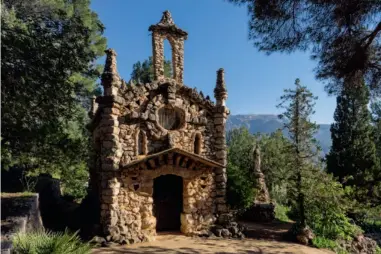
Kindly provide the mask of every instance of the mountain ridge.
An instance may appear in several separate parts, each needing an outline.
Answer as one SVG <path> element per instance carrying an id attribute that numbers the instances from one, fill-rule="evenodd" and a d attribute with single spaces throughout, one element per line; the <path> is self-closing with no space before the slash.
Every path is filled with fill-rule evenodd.
<path id="1" fill-rule="evenodd" d="M 244 127 L 248 128 L 249 132 L 253 134 L 260 133 L 270 134 L 278 129 L 282 129 L 283 125 L 283 121 L 279 119 L 277 115 L 269 114 L 239 114 L 235 115 L 230 115 L 227 120 L 226 126 L 226 130 L 229 131 L 236 128 Z M 326 154 L 328 153 L 331 145 L 330 124 L 319 124 L 319 129 L 315 136 L 315 137 L 319 142 L 322 148 L 323 153 Z M 287 136 L 287 131 L 282 132 Z"/>

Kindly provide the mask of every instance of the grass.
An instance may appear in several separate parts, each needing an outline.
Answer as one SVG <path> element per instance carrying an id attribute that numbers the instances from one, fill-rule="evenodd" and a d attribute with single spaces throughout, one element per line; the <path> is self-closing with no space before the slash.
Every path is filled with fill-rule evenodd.
<path id="1" fill-rule="evenodd" d="M 28 192 L 24 192 L 10 193 L 0 192 L 0 197 L 3 198 L 21 197 L 30 197 L 35 195 L 37 193 Z"/>
<path id="2" fill-rule="evenodd" d="M 40 254 L 48 254 L 52 253 L 63 254 L 83 254 L 90 253 L 91 246 L 87 243 L 83 243 L 80 239 L 77 233 L 71 233 L 67 231 L 63 233 L 55 233 L 47 231 L 36 231 L 36 232 L 24 234 L 16 234 L 13 240 L 14 253 L 21 254 L 29 254 L 33 253 Z"/>
<path id="3" fill-rule="evenodd" d="M 338 247 L 338 245 L 336 241 L 321 237 L 315 237 L 312 241 L 313 246 L 319 248 L 324 248 L 333 250 Z"/>
<path id="4" fill-rule="evenodd" d="M 316 236 L 312 241 L 312 245 L 317 248 L 322 249 L 329 249 L 339 254 L 348 254 L 348 251 L 339 245 L 337 241 L 329 239 L 322 237 Z"/>

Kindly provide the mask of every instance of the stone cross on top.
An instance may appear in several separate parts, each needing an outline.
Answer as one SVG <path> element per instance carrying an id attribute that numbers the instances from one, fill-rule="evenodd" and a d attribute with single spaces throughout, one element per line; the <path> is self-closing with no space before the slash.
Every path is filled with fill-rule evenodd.
<path id="1" fill-rule="evenodd" d="M 177 81 L 179 85 L 183 85 L 184 59 L 184 42 L 187 38 L 187 33 L 176 26 L 173 20 L 169 11 L 164 11 L 160 22 L 155 25 L 151 25 L 148 30 L 152 32 L 153 59 L 154 77 L 155 80 L 159 80 L 164 79 L 164 40 L 167 39 L 171 45 L 172 51 L 173 78 L 173 79 Z"/>
<path id="2" fill-rule="evenodd" d="M 167 10 L 163 12 L 163 15 L 159 23 L 157 24 L 160 25 L 174 25 L 174 22 L 172 18 L 171 13 Z"/>

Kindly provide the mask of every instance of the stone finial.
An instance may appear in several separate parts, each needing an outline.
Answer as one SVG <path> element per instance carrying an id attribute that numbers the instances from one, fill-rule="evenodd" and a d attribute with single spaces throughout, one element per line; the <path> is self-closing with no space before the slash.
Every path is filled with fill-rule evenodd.
<path id="1" fill-rule="evenodd" d="M 160 25 L 164 25 L 168 26 L 173 25 L 175 24 L 172 18 L 171 13 L 167 10 L 163 12 L 163 15 L 159 23 L 157 24 Z"/>
<path id="2" fill-rule="evenodd" d="M 90 100 L 91 100 L 91 106 L 89 114 L 90 119 L 91 118 L 93 118 L 98 109 L 98 103 L 96 101 L 96 96 L 94 96 L 96 95 L 92 96 Z"/>
<path id="3" fill-rule="evenodd" d="M 104 69 L 104 73 L 108 73 L 117 74 L 117 63 L 116 58 L 117 54 L 116 54 L 115 50 L 110 48 L 110 49 L 105 50 L 106 56 L 106 61 Z"/>
<path id="4" fill-rule="evenodd" d="M 214 93 L 217 103 L 218 106 L 225 105 L 225 101 L 227 98 L 227 91 L 224 78 L 224 70 L 225 69 L 221 68 L 217 71 L 217 77 L 216 86 L 214 90 Z"/>
<path id="5" fill-rule="evenodd" d="M 102 85 L 104 88 L 104 95 L 107 96 L 116 95 L 118 90 L 121 86 L 121 80 L 117 70 L 116 52 L 112 49 L 107 49 L 106 51 L 105 49 L 106 57 L 106 61 L 104 69 L 102 76 Z"/>

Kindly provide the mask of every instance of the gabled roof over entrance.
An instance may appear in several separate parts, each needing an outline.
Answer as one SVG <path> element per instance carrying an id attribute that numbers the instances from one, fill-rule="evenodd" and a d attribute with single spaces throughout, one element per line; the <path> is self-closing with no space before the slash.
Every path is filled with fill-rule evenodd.
<path id="1" fill-rule="evenodd" d="M 128 164 L 121 167 L 121 168 L 126 169 L 138 165 L 143 168 L 150 169 L 154 169 L 163 165 L 170 165 L 182 167 L 190 169 L 194 169 L 200 166 L 207 167 L 223 167 L 223 165 L 212 160 L 208 159 L 196 154 L 188 152 L 179 148 L 172 148 L 150 155 L 146 156 L 143 158 L 134 161 Z"/>

